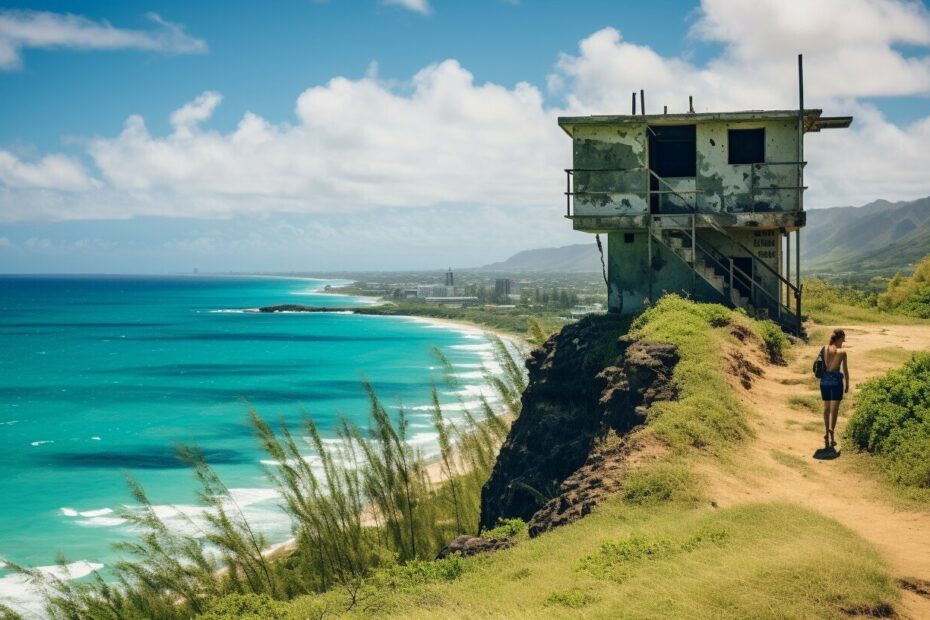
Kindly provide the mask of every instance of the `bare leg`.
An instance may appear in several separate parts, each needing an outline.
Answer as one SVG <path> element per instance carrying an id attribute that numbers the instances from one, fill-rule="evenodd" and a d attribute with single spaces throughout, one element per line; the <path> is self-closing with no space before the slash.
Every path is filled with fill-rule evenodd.
<path id="1" fill-rule="evenodd" d="M 831 405 L 831 401 L 823 401 L 824 408 L 823 412 L 823 416 L 825 428 L 825 432 L 824 439 L 826 448 L 830 448 L 830 442 L 829 444 L 831 425 L 830 427 Z"/>
<path id="2" fill-rule="evenodd" d="M 838 417 L 838 412 L 841 401 L 830 401 L 830 424 L 829 431 L 832 445 L 835 445 L 835 441 L 834 432 Z"/>

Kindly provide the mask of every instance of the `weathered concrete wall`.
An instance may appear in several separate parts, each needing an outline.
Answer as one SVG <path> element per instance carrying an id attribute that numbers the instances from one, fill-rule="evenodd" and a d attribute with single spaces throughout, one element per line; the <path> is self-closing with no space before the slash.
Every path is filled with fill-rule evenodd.
<path id="1" fill-rule="evenodd" d="M 696 124 L 697 176 L 665 179 L 702 213 L 730 213 L 794 211 L 798 209 L 798 166 L 792 163 L 798 160 L 797 120 L 779 120 L 749 121 L 707 121 Z M 573 132 L 574 165 L 575 215 L 586 216 L 635 215 L 648 213 L 648 151 L 647 128 L 645 124 L 577 126 Z M 728 129 L 765 129 L 765 164 L 728 164 Z M 665 195 L 660 198 L 663 211 L 687 210 L 678 196 Z M 668 186 L 662 185 L 659 190 L 668 190 Z M 585 170 L 607 170 L 603 172 Z"/>
<path id="2" fill-rule="evenodd" d="M 577 128 L 573 139 L 574 163 L 574 192 L 593 192 L 575 197 L 575 210 L 576 214 L 611 215 L 643 214 L 648 211 L 645 193 L 647 189 L 647 162 L 646 125 L 618 125 L 614 126 L 589 126 Z M 585 169 L 610 170 L 609 172 L 586 172 Z"/>
<path id="3" fill-rule="evenodd" d="M 702 279 L 679 257 L 656 240 L 652 240 L 652 270 L 649 269 L 649 257 L 648 234 L 645 230 L 608 233 L 608 280 L 610 284 L 608 304 L 611 311 L 626 314 L 635 314 L 641 312 L 649 301 L 657 299 L 666 293 L 675 293 L 710 302 L 723 302 L 722 296 L 711 286 Z M 626 235 L 632 235 L 632 242 L 627 241 Z"/>
<path id="4" fill-rule="evenodd" d="M 698 209 L 705 212 L 792 211 L 797 209 L 797 193 L 796 189 L 784 190 L 771 188 L 798 187 L 798 165 L 779 165 L 798 160 L 797 121 L 761 121 L 757 122 L 713 122 L 698 124 L 696 130 L 698 174 L 696 181 L 697 189 L 702 191 L 698 195 Z M 765 165 L 753 164 L 728 164 L 728 129 L 752 129 L 765 128 Z"/>

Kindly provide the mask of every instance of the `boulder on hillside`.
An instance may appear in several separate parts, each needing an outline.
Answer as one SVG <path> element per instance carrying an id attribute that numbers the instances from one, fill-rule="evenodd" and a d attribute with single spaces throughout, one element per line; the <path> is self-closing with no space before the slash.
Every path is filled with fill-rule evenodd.
<path id="1" fill-rule="evenodd" d="M 460 535 L 454 539 L 438 553 L 437 559 L 442 559 L 452 555 L 458 555 L 462 557 L 467 557 L 482 553 L 506 549 L 514 546 L 515 542 L 504 539 L 498 539 L 494 538 L 490 539 L 466 535 Z"/>

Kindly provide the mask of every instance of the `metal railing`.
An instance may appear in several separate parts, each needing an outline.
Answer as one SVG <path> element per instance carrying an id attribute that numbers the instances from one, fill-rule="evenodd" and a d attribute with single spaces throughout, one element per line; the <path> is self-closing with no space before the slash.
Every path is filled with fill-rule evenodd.
<path id="1" fill-rule="evenodd" d="M 595 168 L 583 169 L 566 169 L 566 217 L 573 217 L 573 197 L 581 195 L 599 195 L 628 194 L 641 195 L 645 200 L 650 236 L 654 236 L 654 223 L 662 218 L 686 217 L 688 225 L 681 227 L 688 235 L 692 243 L 691 261 L 693 269 L 698 252 L 710 259 L 711 269 L 715 264 L 722 272 L 726 288 L 724 293 L 729 303 L 733 303 L 731 293 L 738 278 L 744 285 L 748 284 L 750 302 L 756 309 L 764 309 L 771 315 L 773 311 L 779 323 L 784 325 L 786 315 L 792 318 L 792 328 L 799 333 L 801 324 L 801 286 L 793 284 L 743 243 L 733 236 L 712 217 L 716 212 L 701 213 L 693 201 L 685 197 L 712 192 L 699 189 L 690 190 L 676 189 L 665 179 L 646 166 L 625 169 Z M 732 257 L 727 257 L 711 246 L 706 246 L 698 242 L 697 217 L 706 225 L 736 244 L 752 261 L 753 266 L 759 265 L 779 281 L 779 291 L 783 286 L 787 295 L 794 297 L 796 308 L 794 312 L 749 274 L 735 265 Z M 573 191 L 574 173 L 620 172 L 625 173 L 641 171 L 645 171 L 645 189 L 629 191 Z M 652 196 L 670 196 L 674 196 L 682 202 L 685 213 L 663 213 L 652 208 Z M 787 190 L 803 191 L 803 186 L 758 188 L 754 179 L 751 188 L 752 206 L 754 213 L 756 191 Z M 802 168 L 806 162 L 770 162 L 763 164 L 744 164 L 752 167 L 793 165 Z M 658 185 L 668 189 L 652 189 L 652 179 L 656 180 Z M 659 240 L 668 245 L 667 240 L 659 236 Z M 719 198 L 723 206 L 724 195 Z"/>
<path id="2" fill-rule="evenodd" d="M 730 240 L 736 243 L 747 252 L 755 265 L 761 265 L 772 273 L 779 281 L 779 290 L 784 285 L 789 293 L 793 293 L 798 303 L 798 313 L 793 311 L 767 289 L 754 277 L 736 265 L 733 257 L 728 257 L 711 245 L 705 245 L 700 242 L 693 221 L 698 214 L 679 215 L 673 216 L 661 215 L 649 217 L 650 234 L 666 245 L 674 253 L 687 262 L 694 268 L 699 256 L 710 269 L 723 279 L 724 290 L 719 291 L 729 303 L 733 303 L 732 295 L 734 290 L 739 291 L 741 286 L 749 289 L 747 298 L 754 309 L 765 311 L 769 318 L 774 318 L 784 326 L 786 317 L 791 317 L 791 328 L 796 332 L 800 330 L 800 305 L 801 289 L 794 285 L 737 240 L 725 232 Z M 669 240 L 673 229 L 661 228 L 657 234 L 653 223 L 656 218 L 684 217 L 692 219 L 691 226 L 683 225 L 674 230 L 686 236 L 690 246 L 690 261 L 674 250 Z"/>
<path id="3" fill-rule="evenodd" d="M 580 168 L 564 169 L 566 176 L 566 217 L 573 217 L 574 196 L 606 196 L 618 194 L 631 194 L 641 196 L 646 200 L 647 211 L 654 211 L 651 207 L 652 197 L 673 195 L 685 203 L 690 203 L 683 195 L 713 194 L 713 190 L 705 189 L 684 190 L 673 188 L 666 180 L 659 176 L 650 168 L 643 166 L 627 168 Z M 574 173 L 630 173 L 645 171 L 645 189 L 621 188 L 606 190 L 592 190 L 574 191 Z M 798 161 L 787 161 L 783 162 L 761 162 L 749 164 L 731 164 L 735 166 L 750 166 L 749 211 L 739 211 L 754 213 L 761 193 L 794 191 L 798 193 L 794 200 L 800 210 L 800 195 L 807 187 L 799 184 L 793 185 L 759 185 L 759 171 L 763 168 L 785 166 L 793 166 L 798 168 L 798 180 L 802 179 L 801 172 L 808 162 Z M 650 181 L 653 177 L 668 188 L 664 190 L 651 190 Z M 721 208 L 726 208 L 725 195 L 719 194 Z M 697 212 L 696 205 L 691 205 L 691 209 Z"/>

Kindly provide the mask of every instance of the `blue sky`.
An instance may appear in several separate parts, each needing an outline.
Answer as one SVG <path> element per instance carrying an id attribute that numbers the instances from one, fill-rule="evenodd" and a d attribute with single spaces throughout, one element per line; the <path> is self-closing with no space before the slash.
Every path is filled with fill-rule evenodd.
<path id="1" fill-rule="evenodd" d="M 681 106 L 694 93 L 699 110 L 794 106 L 794 54 L 805 52 L 810 105 L 857 116 L 855 128 L 840 136 L 811 136 L 808 207 L 861 204 L 877 198 L 906 199 L 929 195 L 930 138 L 930 18 L 925 4 L 895 0 L 782 0 L 693 2 L 358 0 L 271 2 L 13 2 L 0 6 L 0 271 L 187 271 L 193 266 L 213 270 L 317 270 L 467 266 L 493 262 L 521 249 L 591 241 L 561 220 L 561 169 L 570 158 L 570 144 L 553 123 L 558 113 L 626 113 L 630 91 L 645 87 L 649 105 Z"/>
<path id="2" fill-rule="evenodd" d="M 480 80 L 511 86 L 521 80 L 543 85 L 560 51 L 573 52 L 581 38 L 609 24 L 621 25 L 626 37 L 647 42 L 663 54 L 700 53 L 704 47 L 685 40 L 694 3 L 673 1 L 643 11 L 643 3 L 604 0 L 576 4 L 553 1 L 513 3 L 505 0 L 433 1 L 428 16 L 372 0 L 249 2 L 244 1 L 158 2 L 149 6 L 134 2 L 6 2 L 21 9 L 75 13 L 124 28 L 147 29 L 152 25 L 144 14 L 153 10 L 166 20 L 182 24 L 190 35 L 207 41 L 208 53 L 185 55 L 103 51 L 26 50 L 23 70 L 0 73 L 0 88 L 5 95 L 0 105 L 0 145 L 21 142 L 44 150 L 68 147 L 68 137 L 117 133 L 129 114 L 142 114 L 156 134 L 169 130 L 167 114 L 206 89 L 223 92 L 225 102 L 210 124 L 222 130 L 232 129 L 246 109 L 275 122 L 292 120 L 294 101 L 303 90 L 337 76 L 362 77 L 371 62 L 378 62 L 381 77 L 403 81 L 428 64 L 454 57 Z M 658 28 L 655 23 L 658 13 L 673 15 Z M 63 115 L 62 101 L 73 111 Z"/>

